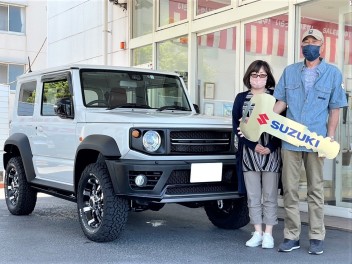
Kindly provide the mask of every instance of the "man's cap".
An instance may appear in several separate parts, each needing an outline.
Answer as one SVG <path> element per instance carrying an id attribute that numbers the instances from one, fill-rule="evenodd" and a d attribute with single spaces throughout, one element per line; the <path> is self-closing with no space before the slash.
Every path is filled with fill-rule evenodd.
<path id="1" fill-rule="evenodd" d="M 324 42 L 324 37 L 321 31 L 320 31 L 316 29 L 310 29 L 308 30 L 303 34 L 302 39 L 302 43 L 303 41 L 307 36 L 311 36 L 318 40 L 322 40 L 320 41 Z"/>

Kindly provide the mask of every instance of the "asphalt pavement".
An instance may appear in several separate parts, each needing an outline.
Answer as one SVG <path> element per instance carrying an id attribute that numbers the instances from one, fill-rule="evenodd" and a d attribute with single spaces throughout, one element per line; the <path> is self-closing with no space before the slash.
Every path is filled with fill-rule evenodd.
<path id="1" fill-rule="evenodd" d="M 79 225 L 75 203 L 44 195 L 40 195 L 35 209 L 31 215 L 25 216 L 12 216 L 7 209 L 2 188 L 0 191 L 0 263 L 86 263 L 130 263 L 134 264 L 191 263 L 201 264 L 234 263 L 284 263 L 334 264 L 339 263 L 352 264 L 352 232 L 327 228 L 324 253 L 320 255 L 308 255 L 308 249 L 309 243 L 307 233 L 307 225 L 302 224 L 301 248 L 288 253 L 277 253 L 277 247 L 282 240 L 283 226 L 282 219 L 274 229 L 275 249 L 249 248 L 244 244 L 251 236 L 252 226 L 248 225 L 238 230 L 225 230 L 217 228 L 211 224 L 202 208 L 192 209 L 175 204 L 170 204 L 158 211 L 131 212 L 126 228 L 117 240 L 107 243 L 96 243 L 89 240 L 85 237 Z"/>

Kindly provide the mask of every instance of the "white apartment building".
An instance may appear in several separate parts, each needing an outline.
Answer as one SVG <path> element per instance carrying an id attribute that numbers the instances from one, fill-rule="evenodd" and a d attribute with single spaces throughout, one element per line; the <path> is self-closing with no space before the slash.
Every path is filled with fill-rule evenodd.
<path id="1" fill-rule="evenodd" d="M 31 32 L 40 36 L 29 46 L 24 45 L 22 49 L 35 55 L 47 34 L 47 66 L 56 66 L 71 63 L 81 63 L 144 67 L 162 70 L 179 72 L 184 78 L 193 101 L 198 104 L 202 113 L 208 115 L 231 117 L 232 104 L 237 93 L 245 90 L 242 80 L 245 70 L 254 59 L 265 59 L 272 67 L 277 82 L 285 66 L 301 60 L 300 42 L 303 32 L 310 28 L 316 28 L 322 31 L 325 37 L 325 51 L 322 55 L 328 62 L 334 64 L 342 71 L 350 108 L 342 109 L 337 138 L 341 145 L 341 151 L 335 160 L 326 160 L 324 174 L 326 205 L 325 214 L 352 218 L 352 191 L 351 140 L 352 72 L 352 1 L 348 0 L 78 0 L 66 1 L 62 0 L 34 1 L 27 0 L 24 9 L 29 11 L 32 5 L 37 5 L 42 12 L 37 13 L 37 17 L 47 15 L 47 31 L 34 30 L 31 23 Z M 307 211 L 305 171 L 302 167 L 301 190 L 302 211 Z M 6 33 L 12 37 L 30 37 L 24 32 Z M 0 66 L 3 58 L 1 34 L 0 47 Z M 26 17 L 25 24 L 27 29 L 30 19 Z"/>

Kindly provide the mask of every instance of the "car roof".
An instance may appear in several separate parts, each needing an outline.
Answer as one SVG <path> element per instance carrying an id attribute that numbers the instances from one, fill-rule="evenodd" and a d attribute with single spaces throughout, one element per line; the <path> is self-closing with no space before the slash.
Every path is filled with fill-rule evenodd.
<path id="1" fill-rule="evenodd" d="M 141 68 L 133 67 L 126 67 L 118 66 L 104 65 L 82 64 L 68 64 L 70 65 L 65 65 L 56 67 L 48 68 L 23 74 L 18 77 L 19 78 L 26 78 L 35 76 L 40 75 L 53 73 L 58 72 L 75 69 L 79 70 L 82 69 L 88 69 L 109 70 L 118 70 L 135 72 L 139 72 L 155 74 L 165 74 L 170 75 L 179 76 L 179 74 L 174 72 L 159 71 L 155 70 Z"/>

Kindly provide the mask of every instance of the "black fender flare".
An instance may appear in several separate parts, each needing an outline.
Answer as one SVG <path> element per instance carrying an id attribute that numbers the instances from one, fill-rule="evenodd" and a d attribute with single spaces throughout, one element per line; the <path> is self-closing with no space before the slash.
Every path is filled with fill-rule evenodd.
<path id="1" fill-rule="evenodd" d="M 76 154 L 76 158 L 81 149 L 86 149 L 95 150 L 99 152 L 104 156 L 110 158 L 118 158 L 121 156 L 120 151 L 115 140 L 111 137 L 106 135 L 98 135 L 94 134 L 86 137 L 80 144 L 77 149 Z"/>
<path id="2" fill-rule="evenodd" d="M 92 150 L 102 154 L 105 158 L 110 160 L 119 159 L 121 155 L 119 148 L 115 140 L 111 136 L 94 134 L 88 136 L 81 142 L 76 151 L 75 162 L 74 166 L 75 188 L 76 191 L 78 180 L 80 176 L 80 172 L 82 172 L 84 168 L 78 163 L 81 158 L 80 151 Z M 110 169 L 109 172 L 112 182 L 115 183 L 113 178 Z M 92 160 L 89 162 L 95 162 L 96 160 Z"/>
<path id="3" fill-rule="evenodd" d="M 31 148 L 28 137 L 25 134 L 21 133 L 14 133 L 16 134 L 12 134 L 6 141 L 5 140 L 4 147 L 3 163 L 5 171 L 8 162 L 13 155 L 13 154 L 17 154 L 17 150 L 18 149 L 19 153 L 18 153 L 21 157 L 24 167 L 26 174 L 27 181 L 30 182 L 36 177 L 35 172 L 33 164 L 33 159 L 32 161 L 33 155 L 31 149 Z M 16 146 L 17 149 L 15 149 L 14 146 Z"/>

